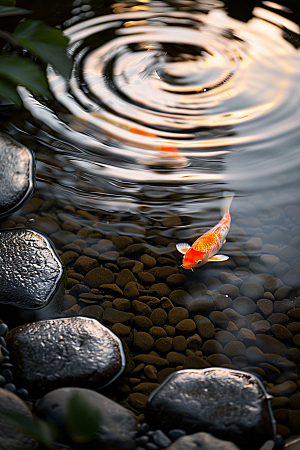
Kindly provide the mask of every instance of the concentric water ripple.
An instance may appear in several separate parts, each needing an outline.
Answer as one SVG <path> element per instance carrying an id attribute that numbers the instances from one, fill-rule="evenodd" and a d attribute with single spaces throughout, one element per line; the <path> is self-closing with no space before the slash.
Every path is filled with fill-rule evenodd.
<path id="1" fill-rule="evenodd" d="M 49 84 L 57 103 L 54 111 L 36 99 L 24 88 L 19 88 L 25 107 L 47 127 L 40 138 L 47 143 L 49 157 L 59 158 L 65 167 L 65 173 L 53 175 L 53 185 L 58 187 L 60 194 L 65 191 L 93 204 L 101 197 L 101 201 L 113 209 L 143 205 L 146 201 L 171 198 L 175 191 L 182 198 L 196 199 L 200 193 L 214 191 L 223 185 L 239 193 L 255 193 L 270 189 L 283 173 L 290 175 L 282 182 L 287 186 L 297 179 L 300 105 L 298 76 L 300 67 L 299 51 L 289 37 L 299 35 L 299 26 L 281 15 L 273 3 L 265 8 L 256 8 L 252 19 L 247 24 L 228 17 L 223 9 L 211 7 L 207 14 L 199 12 L 174 11 L 170 8 L 146 8 L 142 11 L 119 12 L 85 21 L 68 28 L 65 33 L 70 40 L 69 52 L 74 61 L 71 79 L 67 81 L 48 66 Z M 51 178 L 51 174 L 40 164 L 40 180 Z M 72 171 L 76 171 L 76 178 L 68 176 Z"/>

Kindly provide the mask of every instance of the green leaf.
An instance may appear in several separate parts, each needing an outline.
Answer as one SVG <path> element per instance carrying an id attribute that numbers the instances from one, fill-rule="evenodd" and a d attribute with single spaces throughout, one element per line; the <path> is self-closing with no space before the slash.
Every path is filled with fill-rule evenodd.
<path id="1" fill-rule="evenodd" d="M 19 8 L 11 6 L 0 6 L 0 17 L 3 16 L 9 16 L 22 14 L 26 14 L 31 12 L 32 11 L 23 8 Z"/>
<path id="2" fill-rule="evenodd" d="M 0 55 L 0 77 L 5 79 L 11 83 L 18 85 L 22 85 L 28 88 L 29 90 L 41 95 L 49 95 L 48 87 L 47 82 L 45 75 L 40 68 L 36 64 L 29 61 L 23 58 L 18 56 L 14 57 L 9 55 Z"/>
<path id="3" fill-rule="evenodd" d="M 7 412 L 1 411 L 1 415 L 3 419 L 17 430 L 36 439 L 38 441 L 49 448 L 52 449 L 58 434 L 56 427 L 52 424 L 48 422 L 41 420 L 36 420 L 31 417 L 26 416 L 20 413 L 12 412 Z"/>
<path id="4" fill-rule="evenodd" d="M 52 65 L 60 73 L 66 78 L 70 76 L 72 65 L 72 61 L 66 56 L 66 48 L 68 44 L 68 40 L 59 29 L 50 27 L 42 21 L 38 20 L 24 20 L 15 28 L 13 35 L 19 44 L 35 55 L 43 61 Z"/>
<path id="5" fill-rule="evenodd" d="M 15 87 L 14 87 L 9 83 L 5 80 L 0 77 L 0 97 L 8 99 L 14 102 L 18 107 L 22 107 L 22 103 L 19 96 L 16 91 Z"/>
<path id="6" fill-rule="evenodd" d="M 16 4 L 15 0 L 0 0 L 0 5 L 3 6 L 15 6 L 15 2 Z"/>
<path id="7" fill-rule="evenodd" d="M 76 393 L 70 397 L 68 408 L 68 415 L 66 425 L 69 435 L 74 442 L 79 443 L 86 443 L 90 441 L 100 429 L 101 419 L 99 412 L 95 407 L 88 402 L 81 396 L 77 393 Z"/>

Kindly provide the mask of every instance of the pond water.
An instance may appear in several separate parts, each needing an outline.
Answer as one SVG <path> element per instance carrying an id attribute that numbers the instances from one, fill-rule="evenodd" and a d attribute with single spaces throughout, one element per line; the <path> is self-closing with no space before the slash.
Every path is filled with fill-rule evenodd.
<path id="1" fill-rule="evenodd" d="M 269 303 L 260 304 L 252 316 L 246 307 L 247 327 L 254 321 L 263 322 L 252 329 L 257 333 L 271 333 L 264 320 L 272 313 L 285 314 L 300 303 L 291 304 L 300 294 L 300 119 L 300 35 L 298 2 L 290 0 L 283 5 L 269 1 L 254 1 L 242 6 L 232 1 L 138 1 L 106 2 L 75 0 L 71 3 L 43 2 L 43 9 L 32 7 L 36 18 L 47 19 L 49 24 L 61 26 L 70 42 L 68 51 L 74 62 L 71 79 L 67 81 L 49 67 L 46 71 L 53 99 L 47 102 L 34 96 L 23 87 L 18 88 L 25 108 L 3 124 L 2 129 L 35 151 L 37 162 L 37 183 L 35 196 L 45 199 L 45 213 L 56 214 L 60 222 L 73 221 L 83 227 L 91 227 L 107 239 L 115 235 L 127 236 L 143 243 L 160 256 L 171 254 L 181 263 L 181 255 L 174 251 L 175 244 L 182 241 L 191 243 L 218 222 L 225 192 L 234 193 L 231 230 L 221 252 L 231 257 L 226 262 L 209 264 L 192 272 L 179 269 L 187 278 L 186 288 L 193 297 L 206 285 L 205 299 L 215 295 L 221 283 L 240 285 L 246 280 L 264 285 L 264 299 L 275 303 L 268 313 Z M 276 379 L 269 374 L 267 381 L 273 385 L 295 377 L 282 374 Z M 232 365 L 243 368 L 252 364 L 237 356 Z M 275 277 L 277 284 L 266 286 L 267 275 Z M 240 281 L 228 278 L 226 271 L 235 274 Z M 285 286 L 290 288 L 275 295 L 277 289 Z M 294 327 L 292 332 L 298 336 L 300 329 Z M 299 426 L 291 433 L 300 434 Z M 292 341 L 283 339 L 292 348 Z"/>

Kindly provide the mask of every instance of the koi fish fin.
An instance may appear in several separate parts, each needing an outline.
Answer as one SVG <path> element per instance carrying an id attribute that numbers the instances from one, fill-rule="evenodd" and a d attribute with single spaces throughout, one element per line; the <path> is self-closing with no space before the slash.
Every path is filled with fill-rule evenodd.
<path id="1" fill-rule="evenodd" d="M 224 191 L 223 194 L 223 204 L 221 208 L 221 213 L 222 217 L 227 213 L 229 212 L 230 206 L 234 197 L 235 193 L 234 192 Z"/>
<path id="2" fill-rule="evenodd" d="M 225 261 L 229 259 L 229 256 L 218 254 L 219 255 L 215 255 L 208 259 L 208 262 L 220 262 Z"/>
<path id="3" fill-rule="evenodd" d="M 226 239 L 224 239 L 223 244 L 223 246 L 226 242 Z"/>
<path id="4" fill-rule="evenodd" d="M 180 243 L 176 244 L 176 248 L 180 253 L 184 254 L 190 249 L 190 245 L 184 242 L 182 243 Z"/>

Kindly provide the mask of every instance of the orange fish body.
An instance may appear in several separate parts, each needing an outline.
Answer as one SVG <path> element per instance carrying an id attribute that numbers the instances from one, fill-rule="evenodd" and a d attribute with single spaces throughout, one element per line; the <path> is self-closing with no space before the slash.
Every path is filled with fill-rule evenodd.
<path id="1" fill-rule="evenodd" d="M 176 245 L 177 250 L 184 255 L 182 267 L 186 269 L 192 269 L 203 265 L 207 262 L 218 262 L 227 260 L 229 257 L 224 255 L 216 254 L 221 248 L 225 241 L 230 228 L 231 218 L 229 211 L 230 205 L 234 196 L 232 195 L 226 197 L 226 205 L 223 211 L 223 216 L 219 223 L 210 230 L 198 238 L 191 246 L 186 243 L 181 243 Z"/>

